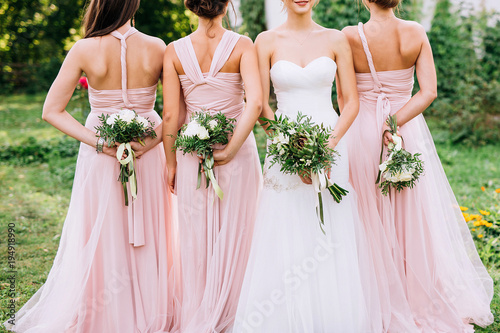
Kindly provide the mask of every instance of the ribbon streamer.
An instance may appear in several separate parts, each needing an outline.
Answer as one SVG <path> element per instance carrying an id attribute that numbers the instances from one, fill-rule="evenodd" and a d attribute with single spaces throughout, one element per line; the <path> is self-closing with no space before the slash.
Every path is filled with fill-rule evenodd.
<path id="1" fill-rule="evenodd" d="M 121 143 L 117 149 L 116 157 L 121 165 L 121 172 L 126 172 L 125 178 L 121 173 L 120 178 L 124 188 L 125 201 L 125 205 L 128 206 L 128 195 L 126 185 L 127 180 L 130 184 L 130 189 L 132 198 L 135 199 L 137 198 L 137 181 L 135 173 L 134 165 L 135 159 L 135 154 L 131 147 L 130 143 Z M 122 159 L 123 154 L 127 149 L 128 155 L 126 158 Z"/>

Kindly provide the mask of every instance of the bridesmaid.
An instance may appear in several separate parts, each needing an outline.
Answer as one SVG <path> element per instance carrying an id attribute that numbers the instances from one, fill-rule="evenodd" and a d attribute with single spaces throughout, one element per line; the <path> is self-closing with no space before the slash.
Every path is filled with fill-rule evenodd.
<path id="1" fill-rule="evenodd" d="M 365 24 L 344 28 L 352 49 L 360 102 L 360 112 L 349 132 L 349 145 L 351 181 L 359 197 L 359 207 L 365 218 L 373 223 L 381 223 L 386 233 L 401 280 L 404 284 L 406 296 L 417 324 L 423 332 L 473 332 L 473 323 L 483 326 L 490 325 L 494 319 L 489 308 L 493 293 L 493 284 L 477 253 L 472 239 L 441 165 L 431 136 L 422 114 L 436 97 L 436 76 L 431 48 L 424 29 L 417 23 L 398 19 L 393 13 L 401 0 L 363 0 L 370 13 L 370 20 Z M 377 176 L 383 132 L 389 127 L 384 123 L 389 115 L 396 115 L 405 147 L 411 153 L 421 153 L 424 163 L 425 173 L 413 189 L 405 189 L 400 192 L 392 190 L 387 197 L 383 196 L 375 183 Z M 415 69 L 419 83 L 419 90 L 412 98 L 413 78 Z M 392 140 L 392 135 L 385 133 L 383 139 L 384 147 Z M 342 109 L 342 96 L 339 90 L 339 103 Z"/>
<path id="2" fill-rule="evenodd" d="M 173 297 L 168 286 L 172 252 L 168 240 L 172 218 L 171 195 L 168 190 L 164 174 L 166 160 L 160 143 L 162 136 L 161 119 L 153 109 L 157 85 L 162 69 L 162 58 L 166 45 L 160 40 L 141 33 L 131 26 L 131 20 L 139 6 L 139 0 L 91 0 L 85 16 L 85 38 L 76 43 L 68 54 L 58 75 L 48 93 L 43 110 L 42 118 L 69 136 L 81 141 L 74 181 L 74 189 L 62 233 L 59 249 L 46 282 L 16 315 L 15 325 L 8 328 L 16 332 L 52 333 L 57 332 L 93 332 L 148 333 L 169 331 L 173 323 Z M 156 123 L 157 139 L 146 138 L 144 147 L 136 142 L 130 142 L 138 157 L 136 168 L 139 190 L 137 199 L 125 206 L 122 186 L 118 181 L 119 165 L 116 158 L 116 148 L 108 147 L 95 133 L 95 128 L 100 122 L 98 115 L 117 113 L 122 109 L 132 109 Z M 88 76 L 91 111 L 84 126 L 72 117 L 65 109 L 83 72 Z"/>
<path id="3" fill-rule="evenodd" d="M 181 332 L 208 333 L 226 331 L 233 323 L 248 256 L 262 177 L 255 139 L 252 130 L 261 111 L 261 88 L 256 51 L 250 39 L 224 29 L 222 21 L 227 11 L 230 0 L 186 0 L 184 5 L 200 19 L 198 29 L 190 35 L 169 45 L 164 58 L 164 145 L 169 175 L 169 185 L 172 192 L 176 190 L 179 206 L 179 227 L 182 274 L 182 299 Z M 227 117 L 238 119 L 233 136 L 225 147 L 214 152 L 215 165 L 214 172 L 218 182 L 224 193 L 223 201 L 217 198 L 212 187 L 196 189 L 199 160 L 196 155 L 185 155 L 172 151 L 179 123 L 188 122 L 191 114 L 203 110 L 212 113 L 222 111 Z M 185 103 L 187 113 L 184 119 L 180 112 Z"/>

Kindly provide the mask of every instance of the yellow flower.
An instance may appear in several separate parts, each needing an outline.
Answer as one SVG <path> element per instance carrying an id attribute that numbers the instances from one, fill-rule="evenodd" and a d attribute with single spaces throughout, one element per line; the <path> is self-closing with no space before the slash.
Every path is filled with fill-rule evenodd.
<path id="1" fill-rule="evenodd" d="M 476 227 L 482 226 L 480 225 L 483 224 L 479 221 L 477 221 L 472 224 Z"/>
<path id="2" fill-rule="evenodd" d="M 482 191 L 485 191 L 485 187 L 483 185 L 481 188 Z"/>
<path id="3" fill-rule="evenodd" d="M 486 225 L 485 223 L 486 227 L 492 227 L 493 223 L 486 223 Z"/>
<path id="4" fill-rule="evenodd" d="M 472 229 L 470 230 L 472 231 L 476 231 L 476 229 L 474 228 Z"/>
<path id="5" fill-rule="evenodd" d="M 497 193 L 500 193 L 500 188 L 498 188 L 494 191 Z"/>
<path id="6" fill-rule="evenodd" d="M 478 238 L 482 238 L 485 237 L 481 234 L 477 235 Z"/>
<path id="7" fill-rule="evenodd" d="M 480 213 L 485 216 L 491 215 L 490 214 L 490 212 L 484 210 L 480 210 Z"/>
<path id="8" fill-rule="evenodd" d="M 469 209 L 466 207 L 460 206 L 460 210 L 462 211 L 466 211 Z"/>

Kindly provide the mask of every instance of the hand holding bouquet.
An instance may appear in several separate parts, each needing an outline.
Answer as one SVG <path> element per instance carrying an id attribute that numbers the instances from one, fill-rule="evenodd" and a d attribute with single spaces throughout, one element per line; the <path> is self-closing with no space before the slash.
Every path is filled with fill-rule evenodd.
<path id="1" fill-rule="evenodd" d="M 227 118 L 223 113 L 219 112 L 212 116 L 208 112 L 202 111 L 192 114 L 189 124 L 184 124 L 181 128 L 175 142 L 175 148 L 180 150 L 185 154 L 194 152 L 204 160 L 199 164 L 198 175 L 197 190 L 201 185 L 201 181 L 202 167 L 206 178 L 206 188 L 211 182 L 215 192 L 220 199 L 223 200 L 223 192 L 216 180 L 213 170 L 214 165 L 213 148 L 214 144 L 219 144 L 226 145 L 229 141 L 229 135 L 233 133 L 235 119 Z"/>
<path id="2" fill-rule="evenodd" d="M 334 199 L 338 204 L 348 192 L 336 184 L 332 184 L 326 173 L 334 163 L 336 151 L 328 147 L 328 142 L 331 131 L 322 125 L 314 124 L 310 118 L 299 113 L 297 117 L 296 121 L 291 121 L 288 117 L 281 115 L 273 120 L 262 118 L 261 119 L 269 124 L 268 131 L 268 136 L 271 142 L 268 146 L 268 156 L 272 158 L 271 162 L 271 166 L 277 163 L 281 166 L 281 172 L 289 174 L 307 175 L 311 177 L 314 188 L 318 195 L 316 205 L 316 210 L 320 220 L 320 227 L 323 232 L 324 219 L 323 214 L 323 205 L 321 191 L 327 188 Z"/>
<path id="3" fill-rule="evenodd" d="M 376 182 L 382 190 L 382 194 L 387 195 L 391 187 L 395 188 L 398 192 L 407 187 L 412 188 L 423 172 L 423 162 L 419 157 L 421 153 L 411 154 L 402 147 L 403 141 L 402 137 L 397 135 L 397 120 L 395 115 L 388 117 L 387 122 L 393 141 L 388 146 L 388 158 L 382 163 L 383 148 L 380 157 L 379 173 Z M 382 177 L 385 179 L 380 183 Z"/>
<path id="4" fill-rule="evenodd" d="M 148 136 L 156 139 L 156 133 L 154 130 L 154 123 L 136 113 L 136 111 L 124 109 L 118 113 L 110 114 L 103 114 L 97 118 L 102 122 L 100 126 L 95 127 L 97 135 L 103 138 L 107 143 L 108 147 L 113 147 L 117 141 L 120 145 L 118 147 L 116 157 L 120 164 L 120 172 L 118 180 L 121 181 L 124 191 L 125 201 L 125 205 L 128 206 L 128 198 L 127 183 L 130 179 L 130 188 L 133 199 L 137 199 L 137 181 L 134 168 L 135 160 L 135 154 L 131 147 L 130 142 L 136 140 L 142 145 L 145 145 L 142 139 Z M 125 153 L 126 157 L 122 158 Z"/>

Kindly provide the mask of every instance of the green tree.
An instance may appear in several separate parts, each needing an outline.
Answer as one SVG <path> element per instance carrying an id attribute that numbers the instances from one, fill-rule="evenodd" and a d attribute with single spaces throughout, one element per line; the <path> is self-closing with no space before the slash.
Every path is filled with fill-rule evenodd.
<path id="1" fill-rule="evenodd" d="M 450 0 L 439 0 L 436 7 L 431 29 L 428 35 L 432 47 L 436 68 L 438 83 L 438 93 L 441 98 L 452 98 L 456 95 L 458 87 L 469 77 L 473 74 L 477 65 L 477 58 L 474 50 L 473 31 L 473 24 L 476 17 L 462 17 L 453 8 Z"/>
<path id="2" fill-rule="evenodd" d="M 266 0 L 241 0 L 240 12 L 242 13 L 243 20 L 243 24 L 241 28 L 241 33 L 247 33 L 249 37 L 255 40 L 258 34 L 266 29 L 265 1 Z"/>
<path id="3" fill-rule="evenodd" d="M 190 33 L 191 30 L 189 17 L 186 14 L 186 10 L 182 0 L 161 0 L 149 1 L 141 1 L 140 7 L 135 17 L 136 28 L 147 34 L 161 38 L 167 44 L 175 40 L 185 36 Z"/>

